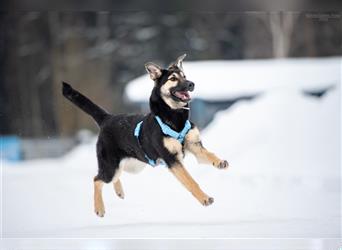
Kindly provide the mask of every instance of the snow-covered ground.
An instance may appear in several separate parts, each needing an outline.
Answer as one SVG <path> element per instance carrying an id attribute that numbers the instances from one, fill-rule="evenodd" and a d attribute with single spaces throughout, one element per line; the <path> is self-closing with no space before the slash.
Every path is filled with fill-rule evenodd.
<path id="1" fill-rule="evenodd" d="M 93 177 L 96 173 L 95 141 L 79 146 L 61 159 L 45 159 L 12 164 L 2 162 L 2 222 L 3 236 L 7 238 L 17 237 L 112 238 L 262 238 L 270 239 L 277 238 L 340 238 L 341 209 L 340 196 L 341 175 L 340 168 L 340 87 L 338 82 L 336 87 L 321 98 L 310 97 L 302 95 L 300 86 L 271 88 L 252 101 L 239 102 L 227 111 L 220 112 L 201 135 L 205 146 L 230 162 L 231 167 L 227 170 L 218 170 L 210 166 L 197 164 L 193 156 L 187 156 L 185 162 L 189 171 L 198 182 L 204 191 L 215 198 L 214 205 L 203 208 L 164 167 L 146 167 L 142 173 L 135 176 L 124 172 L 121 179 L 126 196 L 123 201 L 115 195 L 112 185 L 104 186 L 105 218 L 98 218 L 93 211 Z M 314 240 L 315 249 L 327 249 L 323 244 Z"/>

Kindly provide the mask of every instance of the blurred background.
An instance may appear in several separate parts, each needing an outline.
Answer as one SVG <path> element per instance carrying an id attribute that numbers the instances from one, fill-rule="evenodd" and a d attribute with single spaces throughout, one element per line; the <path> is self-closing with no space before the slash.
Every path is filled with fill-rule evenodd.
<path id="1" fill-rule="evenodd" d="M 3 225 L 5 237 L 125 237 L 279 237 L 338 238 L 340 233 L 340 106 L 342 19 L 340 12 L 172 12 L 168 13 L 129 11 L 92 12 L 0 12 L 0 104 L 1 152 L 3 167 Z M 190 171 L 203 187 L 215 197 L 214 207 L 204 209 L 162 168 L 147 168 L 141 177 L 122 176 L 123 185 L 129 196 L 124 202 L 118 201 L 110 189 L 104 193 L 108 215 L 100 222 L 92 213 L 92 178 L 96 173 L 95 140 L 98 129 L 92 119 L 65 100 L 61 93 L 61 82 L 66 81 L 111 113 L 125 113 L 148 112 L 148 98 L 153 85 L 145 73 L 144 63 L 152 61 L 165 67 L 183 53 L 188 53 L 183 66 L 187 77 L 197 83 L 191 106 L 191 118 L 202 131 L 204 144 L 214 152 L 228 160 L 232 166 L 228 172 L 220 172 L 209 167 L 198 167 L 193 158 L 185 158 Z M 313 241 L 311 249 L 325 249 L 322 241 Z"/>
<path id="2" fill-rule="evenodd" d="M 55 147 L 51 150 L 57 153 L 46 152 L 42 154 L 57 155 L 73 141 L 55 139 L 73 137 L 81 129 L 88 129 L 96 133 L 97 127 L 88 117 L 65 101 L 60 93 L 61 81 L 67 81 L 112 113 L 116 113 L 145 111 L 141 103 L 129 101 L 125 92 L 125 87 L 129 82 L 145 73 L 144 62 L 151 61 L 166 66 L 179 55 L 184 52 L 188 53 L 187 61 L 216 60 L 238 60 L 272 58 L 324 57 L 341 54 L 341 18 L 339 13 L 259 12 L 233 13 L 178 12 L 167 14 L 142 12 L 4 12 L 0 14 L 1 35 L 0 54 L 1 62 L 0 66 L 1 78 L 0 93 L 1 135 L 15 135 L 25 140 L 21 157 L 26 158 L 36 157 L 30 151 L 30 144 L 26 139 L 38 139 L 48 147 L 49 139 L 53 145 L 60 144 L 61 150 Z M 196 113 L 192 117 L 202 129 L 208 124 L 217 109 L 226 108 L 241 96 L 235 96 L 216 104 L 201 102 L 202 106 L 211 107 L 211 111 L 201 119 Z"/>

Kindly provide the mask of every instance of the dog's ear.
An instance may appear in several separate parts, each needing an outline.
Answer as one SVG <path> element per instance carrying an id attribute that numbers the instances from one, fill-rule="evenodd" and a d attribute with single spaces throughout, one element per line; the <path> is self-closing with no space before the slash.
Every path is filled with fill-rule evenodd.
<path id="1" fill-rule="evenodd" d="M 145 68 L 146 70 L 149 74 L 151 79 L 154 80 L 158 79 L 162 74 L 162 68 L 159 66 L 151 62 L 149 62 L 145 64 Z"/>
<path id="2" fill-rule="evenodd" d="M 179 69 L 183 71 L 182 63 L 184 59 L 186 56 L 186 54 L 182 54 L 184 55 L 179 56 L 176 60 L 175 62 L 170 64 L 169 68 L 171 67 L 175 67 L 175 66 L 179 68 Z"/>

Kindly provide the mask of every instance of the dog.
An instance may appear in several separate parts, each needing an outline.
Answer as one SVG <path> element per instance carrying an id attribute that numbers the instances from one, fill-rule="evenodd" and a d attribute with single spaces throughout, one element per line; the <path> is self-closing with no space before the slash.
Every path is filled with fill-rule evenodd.
<path id="1" fill-rule="evenodd" d="M 154 166 L 161 164 L 165 164 L 169 170 L 202 205 L 207 206 L 213 203 L 214 199 L 206 194 L 186 170 L 182 162 L 185 152 L 192 152 L 200 163 L 210 164 L 219 169 L 227 169 L 229 165 L 227 161 L 219 158 L 213 153 L 208 151 L 202 144 L 199 131 L 195 124 L 189 121 L 189 102 L 191 101 L 190 92 L 194 91 L 195 84 L 187 79 L 182 66 L 183 61 L 186 55 L 184 54 L 178 58 L 165 69 L 152 62 L 145 63 L 145 67 L 154 84 L 149 101 L 150 113 L 144 115 L 140 114 L 132 115 L 128 114 L 116 115 L 111 115 L 103 109 L 95 104 L 86 97 L 74 89 L 67 83 L 63 82 L 62 92 L 65 97 L 94 119 L 99 126 L 100 130 L 96 146 L 98 165 L 98 173 L 94 178 L 94 201 L 95 213 L 102 218 L 105 213 L 105 209 L 102 197 L 102 188 L 105 183 L 113 183 L 115 192 L 120 198 L 124 198 L 124 192 L 120 180 L 121 170 L 132 171 L 141 170 L 148 164 Z"/>

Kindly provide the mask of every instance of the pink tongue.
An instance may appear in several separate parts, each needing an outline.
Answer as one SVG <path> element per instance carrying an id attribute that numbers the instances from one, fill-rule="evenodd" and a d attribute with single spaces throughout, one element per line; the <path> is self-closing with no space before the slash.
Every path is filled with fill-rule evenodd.
<path id="1" fill-rule="evenodd" d="M 189 99 L 190 97 L 188 92 L 186 91 L 180 91 L 175 93 L 177 96 L 178 97 L 184 100 L 185 99 Z"/>

